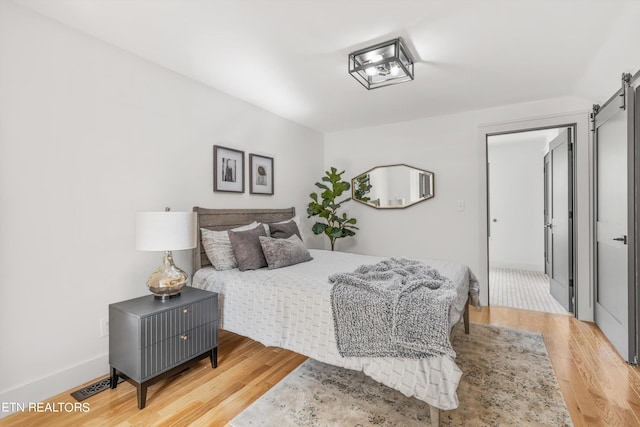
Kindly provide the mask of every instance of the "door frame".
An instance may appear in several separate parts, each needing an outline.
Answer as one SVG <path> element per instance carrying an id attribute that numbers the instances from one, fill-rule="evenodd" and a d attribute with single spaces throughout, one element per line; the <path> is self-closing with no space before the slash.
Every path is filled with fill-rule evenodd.
<path id="1" fill-rule="evenodd" d="M 634 187 L 635 205 L 630 209 L 633 209 L 637 220 L 640 215 L 640 159 L 638 155 L 638 147 L 640 147 L 640 84 L 634 84 L 640 77 L 640 71 L 631 78 L 631 88 L 634 92 L 635 96 L 635 100 L 633 105 L 634 113 L 632 120 L 634 128 L 634 146 L 636 150 L 633 163 L 634 171 L 634 175 L 633 183 Z M 634 311 L 635 315 L 634 327 L 636 335 L 635 340 L 635 349 L 636 355 L 640 354 L 640 314 L 638 311 L 640 308 L 640 262 L 637 255 L 640 254 L 640 227 L 636 225 L 634 231 L 634 247 L 635 279 L 634 288 L 636 293 L 634 301 L 635 307 Z M 638 364 L 637 358 L 634 363 Z"/>
<path id="2" fill-rule="evenodd" d="M 574 213 L 573 229 L 574 251 L 574 286 L 576 299 L 573 314 L 580 320 L 593 321 L 593 280 L 591 272 L 593 257 L 592 247 L 593 237 L 591 229 L 592 209 L 591 196 L 593 188 L 592 175 L 592 158 L 593 154 L 589 123 L 589 110 L 502 122 L 483 124 L 478 125 L 479 167 L 478 185 L 479 199 L 479 228 L 480 232 L 479 247 L 479 268 L 477 276 L 479 278 L 481 303 L 487 306 L 489 301 L 488 216 L 487 147 L 487 136 L 530 130 L 575 126 L 573 168 L 574 183 L 573 187 Z"/>
<path id="3" fill-rule="evenodd" d="M 576 129 L 576 123 L 558 126 L 552 126 L 537 128 L 523 129 L 515 131 L 502 132 L 487 134 L 487 158 L 489 153 L 488 140 L 491 136 L 529 132 L 541 130 L 554 129 L 569 129 L 568 134 L 567 146 L 568 164 L 567 166 L 568 172 L 567 180 L 570 180 L 568 188 L 568 198 L 570 202 L 570 209 L 568 215 L 568 233 L 569 237 L 568 246 L 569 258 L 568 256 L 569 268 L 568 287 L 573 289 L 572 295 L 569 295 L 567 306 L 570 312 L 574 314 L 577 297 L 577 293 L 575 287 L 576 266 L 575 253 L 575 235 L 573 215 L 575 211 L 575 173 L 575 158 L 573 151 Z M 487 197 L 487 211 L 488 219 L 490 216 L 490 195 L 488 192 Z M 545 252 L 547 249 L 547 231 L 544 227 L 545 239 Z M 549 151 L 543 158 L 543 162 L 546 157 L 551 155 L 551 145 Z M 489 174 L 487 170 L 487 188 L 489 188 Z M 489 263 L 491 254 L 488 248 L 487 257 Z M 543 230 L 544 224 L 540 224 L 540 229 Z M 547 185 L 545 176 L 545 186 Z M 545 270 L 546 268 L 546 258 L 545 260 Z M 551 171 L 553 181 L 553 172 Z M 543 203 L 546 205 L 546 199 Z M 547 195 L 545 189 L 545 197 Z M 489 240 L 487 244 L 489 248 Z"/>

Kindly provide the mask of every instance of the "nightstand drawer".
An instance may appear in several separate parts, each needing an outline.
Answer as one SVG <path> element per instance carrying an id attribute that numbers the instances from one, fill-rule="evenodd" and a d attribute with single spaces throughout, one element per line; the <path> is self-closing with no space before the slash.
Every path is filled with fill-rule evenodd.
<path id="1" fill-rule="evenodd" d="M 157 313 L 140 319 L 141 336 L 140 347 L 147 347 L 159 342 L 176 336 L 186 331 L 216 320 L 218 316 L 217 303 L 217 299 L 210 298 L 205 300 L 182 306 Z"/>
<path id="2" fill-rule="evenodd" d="M 217 342 L 217 322 L 211 322 L 189 330 L 185 331 L 168 339 L 160 341 L 141 349 L 141 382 L 187 360 L 196 355 L 204 352 L 214 347 Z"/>

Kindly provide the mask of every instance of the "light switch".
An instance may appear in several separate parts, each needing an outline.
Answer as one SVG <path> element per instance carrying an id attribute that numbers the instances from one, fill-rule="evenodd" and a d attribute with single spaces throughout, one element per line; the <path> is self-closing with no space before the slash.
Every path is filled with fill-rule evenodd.
<path id="1" fill-rule="evenodd" d="M 463 200 L 459 200 L 457 201 L 456 210 L 459 211 L 465 211 L 465 201 Z"/>

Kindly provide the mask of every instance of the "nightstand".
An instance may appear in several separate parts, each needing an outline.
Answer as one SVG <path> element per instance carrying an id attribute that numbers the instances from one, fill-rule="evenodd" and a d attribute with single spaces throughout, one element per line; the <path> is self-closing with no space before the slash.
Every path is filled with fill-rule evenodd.
<path id="1" fill-rule="evenodd" d="M 175 374 L 208 356 L 213 368 L 217 367 L 218 325 L 218 294 L 186 286 L 178 296 L 163 300 L 149 295 L 109 305 L 109 362 L 111 369 L 111 389 L 116 388 L 119 375 L 136 386 L 138 394 L 138 409 L 144 409 L 146 401 L 146 394 L 148 386 Z"/>

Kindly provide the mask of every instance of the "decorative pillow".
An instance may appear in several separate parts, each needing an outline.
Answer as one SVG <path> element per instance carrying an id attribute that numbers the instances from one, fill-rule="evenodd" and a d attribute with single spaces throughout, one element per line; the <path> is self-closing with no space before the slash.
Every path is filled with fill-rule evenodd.
<path id="1" fill-rule="evenodd" d="M 260 244 L 259 237 L 261 236 L 266 237 L 266 233 L 263 226 L 258 226 L 249 230 L 241 231 L 229 231 L 229 238 L 238 264 L 238 268 L 242 271 L 258 269 L 267 266 L 267 263 Z"/>
<path id="2" fill-rule="evenodd" d="M 228 230 L 220 231 L 215 231 L 201 228 L 202 240 L 202 244 L 206 254 L 214 268 L 218 270 L 230 270 L 238 267 L 234 252 L 229 239 Z M 240 231 L 258 227 L 258 222 L 254 222 L 231 230 Z"/>
<path id="3" fill-rule="evenodd" d="M 295 234 L 302 240 L 302 238 L 296 223 L 292 220 L 286 222 L 269 224 L 270 237 L 281 239 L 285 239 Z"/>
<path id="4" fill-rule="evenodd" d="M 292 221 L 296 224 L 297 227 L 300 227 L 300 219 L 298 215 L 295 215 L 293 218 L 278 222 L 272 224 L 283 224 Z M 269 224 L 265 224 L 262 225 L 264 225 L 267 237 L 271 237 L 270 234 Z M 302 237 L 300 238 L 304 241 Z"/>
<path id="5" fill-rule="evenodd" d="M 266 259 L 269 269 L 274 269 L 289 266 L 308 261 L 313 259 L 300 238 L 294 234 L 287 238 L 281 239 L 270 237 L 259 237 L 260 242 L 264 256 Z"/>

